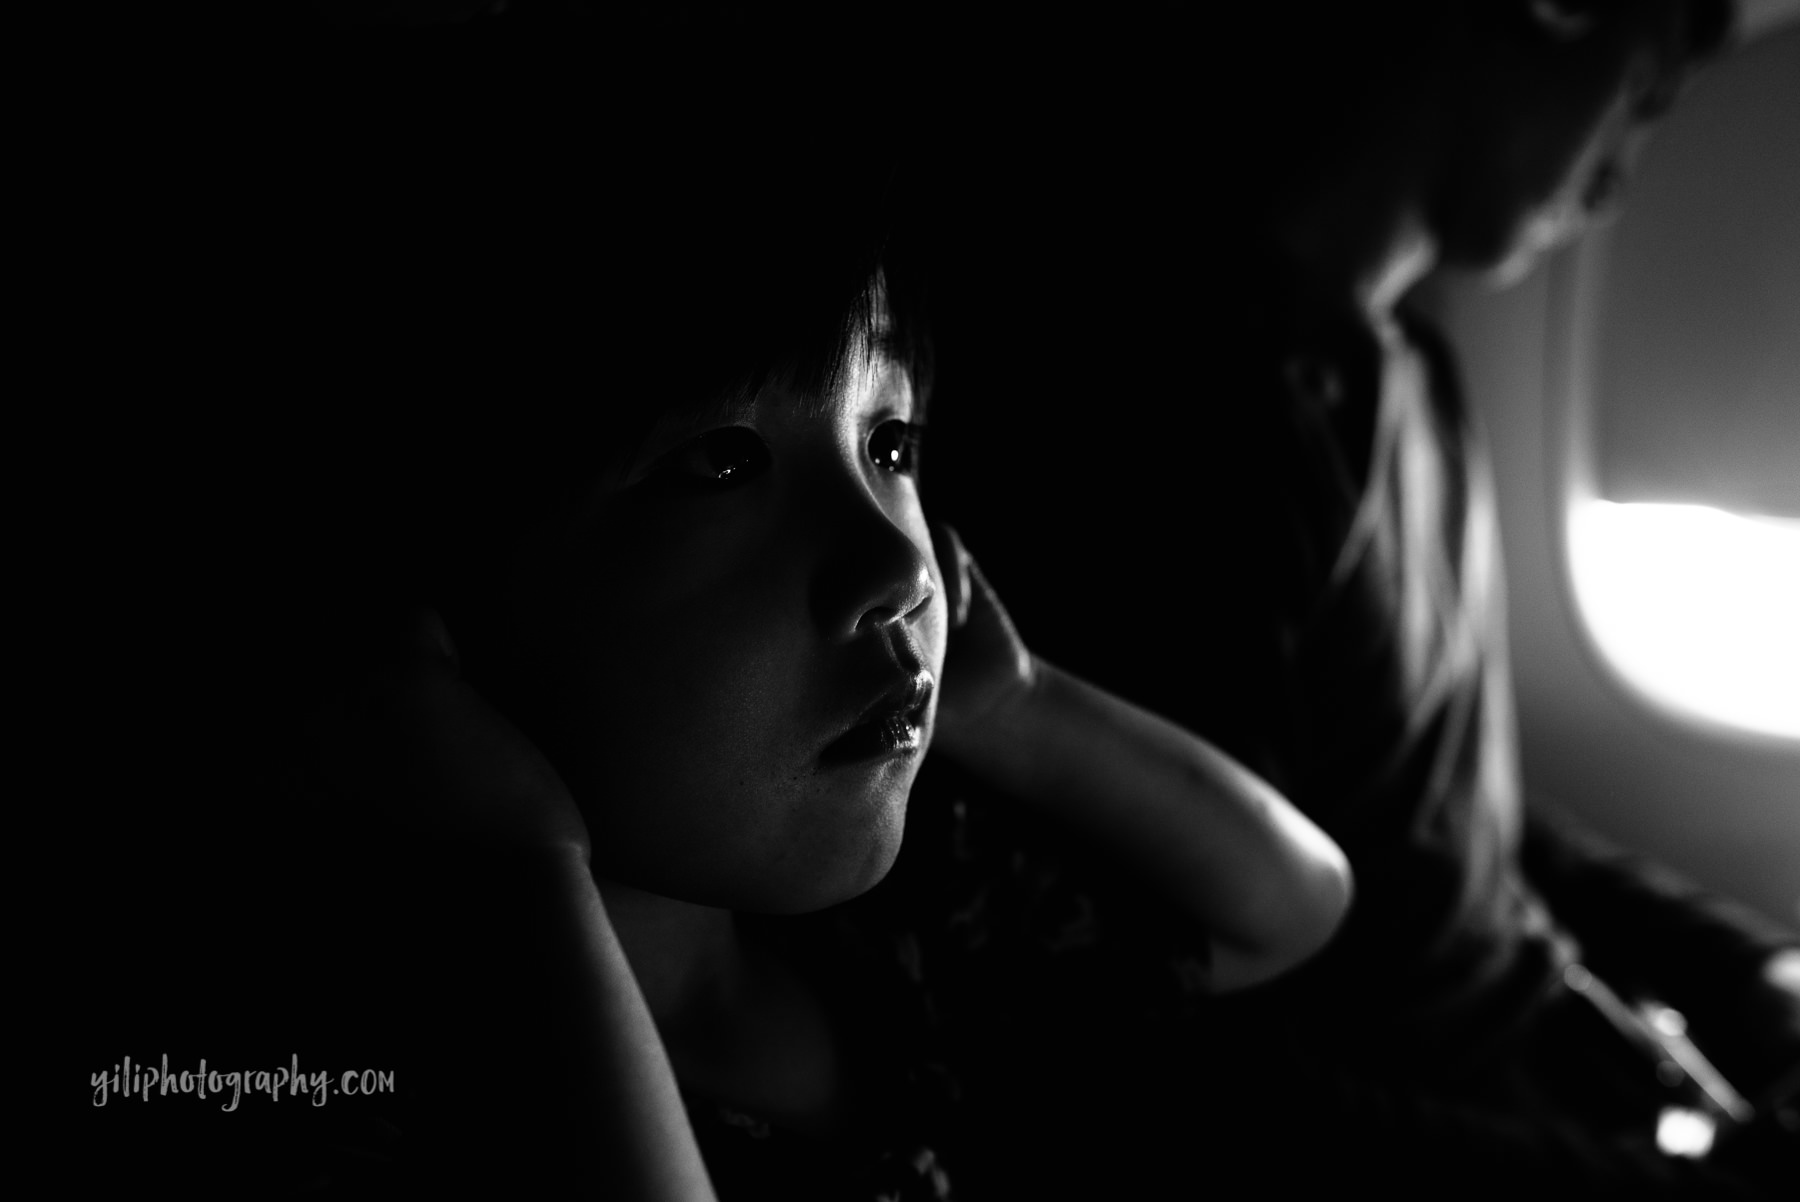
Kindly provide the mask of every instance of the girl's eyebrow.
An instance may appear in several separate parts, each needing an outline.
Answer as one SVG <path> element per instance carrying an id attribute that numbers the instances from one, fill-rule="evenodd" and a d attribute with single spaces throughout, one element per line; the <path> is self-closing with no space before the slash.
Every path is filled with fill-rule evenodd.
<path id="1" fill-rule="evenodd" d="M 633 447 L 631 458 L 635 461 L 641 460 L 646 452 L 667 443 L 681 440 L 719 426 L 734 424 L 749 424 L 754 422 L 757 406 L 756 397 L 738 394 L 714 395 L 692 402 L 668 406 L 645 430 Z"/>
<path id="2" fill-rule="evenodd" d="M 625 439 L 612 460 L 612 474 L 617 481 L 635 477 L 647 461 L 708 430 L 722 425 L 753 423 L 756 409 L 755 398 L 740 393 L 713 394 L 704 398 L 670 404 L 661 407 L 654 418 L 640 425 Z"/>
<path id="3" fill-rule="evenodd" d="M 875 361 L 875 368 L 880 374 L 880 382 L 877 391 L 877 401 L 905 408 L 910 421 L 923 421 L 923 407 L 912 381 L 911 374 L 903 362 L 884 355 L 878 355 Z"/>
<path id="4" fill-rule="evenodd" d="M 722 394 L 717 394 L 670 406 L 651 428 L 653 432 L 669 428 L 693 428 L 753 421 L 757 405 L 757 396 L 743 391 L 733 391 Z"/>
<path id="5" fill-rule="evenodd" d="M 882 313 L 867 335 L 873 355 L 876 359 L 897 365 L 905 364 L 907 349 L 893 321 Z"/>
<path id="6" fill-rule="evenodd" d="M 896 391 L 905 394 L 908 420 L 916 424 L 924 424 L 926 417 L 926 394 L 921 391 L 911 368 L 903 358 L 883 350 L 878 353 L 878 362 L 884 374 L 882 389 L 883 394 Z"/>

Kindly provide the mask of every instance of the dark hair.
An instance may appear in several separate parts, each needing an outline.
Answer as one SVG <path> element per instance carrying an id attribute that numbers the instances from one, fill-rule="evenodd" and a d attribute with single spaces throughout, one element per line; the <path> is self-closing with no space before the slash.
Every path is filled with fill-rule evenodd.
<path id="1" fill-rule="evenodd" d="M 458 895 L 466 860 L 391 834 L 290 785 L 306 775 L 305 716 L 329 691 L 354 689 L 414 604 L 444 608 L 473 672 L 480 670 L 481 620 L 516 531 L 661 409 L 786 373 L 800 382 L 828 380 L 870 317 L 870 285 L 881 274 L 894 324 L 888 348 L 928 377 L 907 211 L 911 158 L 879 73 L 860 86 L 788 71 L 775 47 L 655 26 L 642 37 L 614 20 L 538 27 L 509 18 L 439 28 L 166 36 L 105 46 L 116 59 L 65 89 L 105 111 L 91 126 L 57 125 L 60 211 L 33 231 L 54 269 L 35 298 L 49 352 L 35 398 L 51 429 L 28 436 L 29 526 L 55 545 L 28 583 L 59 612 L 27 640 L 55 659 L 54 686 L 30 698 L 56 725 L 48 806 L 70 816 L 73 1002 L 89 1008 L 76 1058 L 112 1064 L 122 1047 L 244 1056 L 282 1029 L 336 1056 L 413 1072 L 414 968 L 451 949 L 437 900 Z M 156 1126 L 134 1125 L 128 1148 L 218 1167 L 221 1148 L 263 1147 L 253 1138 L 187 1139 L 188 1124 L 171 1110 Z M 820 113 L 798 102 L 801 84 L 833 97 Z M 760 73 L 794 85 L 773 96 L 749 86 Z"/>
<path id="2" fill-rule="evenodd" d="M 190 651 L 224 669 L 245 753 L 267 759 L 302 707 L 366 669 L 414 606 L 444 611 L 478 681 L 511 549 L 535 514 L 578 489 L 669 409 L 704 405 L 784 377 L 803 390 L 830 389 L 885 309 L 879 345 L 928 389 L 931 369 L 916 232 L 905 222 L 914 165 L 877 79 L 800 77 L 781 58 L 795 47 L 653 25 L 621 43 L 621 27 L 594 22 L 352 34 L 282 72 L 302 90 L 279 114 L 201 131 L 195 171 L 174 178 L 163 233 L 178 242 L 193 289 L 143 331 L 165 356 L 193 359 L 184 426 L 211 430 L 206 449 L 180 438 L 156 448 L 163 471 L 191 490 L 181 536 L 194 550 L 168 582 L 191 624 Z M 282 632 L 253 664 L 237 654 L 246 621 Z"/>

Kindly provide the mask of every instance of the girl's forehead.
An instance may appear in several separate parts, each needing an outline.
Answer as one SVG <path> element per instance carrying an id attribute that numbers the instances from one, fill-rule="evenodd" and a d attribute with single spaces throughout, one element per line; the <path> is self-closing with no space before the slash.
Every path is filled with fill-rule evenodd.
<path id="1" fill-rule="evenodd" d="M 757 413 L 764 416 L 780 415 L 805 421 L 828 422 L 855 418 L 865 414 L 893 412 L 911 414 L 914 402 L 910 376 L 905 366 L 877 351 L 866 357 L 853 357 L 833 389 L 804 391 L 785 381 L 775 381 L 756 398 Z"/>
<path id="2" fill-rule="evenodd" d="M 910 410 L 915 400 L 909 370 L 878 341 L 859 340 L 834 379 L 823 388 L 807 388 L 796 382 L 791 372 L 775 375 L 756 390 L 744 389 L 706 397 L 666 412 L 656 428 L 706 428 L 729 424 L 754 425 L 758 420 L 780 416 L 810 420 L 829 420 L 871 408 Z"/>

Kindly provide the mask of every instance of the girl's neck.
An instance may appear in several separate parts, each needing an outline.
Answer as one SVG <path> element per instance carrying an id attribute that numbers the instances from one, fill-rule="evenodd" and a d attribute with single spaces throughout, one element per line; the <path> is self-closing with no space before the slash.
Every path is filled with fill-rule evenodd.
<path id="1" fill-rule="evenodd" d="M 608 880 L 598 882 L 605 908 L 654 1019 L 666 1042 L 679 1043 L 687 1033 L 715 1025 L 722 1014 L 731 1011 L 748 978 L 748 965 L 733 911 L 671 899 Z"/>
<path id="2" fill-rule="evenodd" d="M 767 950 L 741 937 L 732 911 L 690 904 L 604 881 L 599 883 L 604 902 L 683 1089 L 820 1138 L 842 1131 L 849 1100 L 830 1016 L 800 975 Z"/>

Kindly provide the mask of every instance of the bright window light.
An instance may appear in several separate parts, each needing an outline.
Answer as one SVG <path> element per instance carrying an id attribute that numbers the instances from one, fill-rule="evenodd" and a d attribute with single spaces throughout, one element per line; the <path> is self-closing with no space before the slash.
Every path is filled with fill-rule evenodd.
<path id="1" fill-rule="evenodd" d="M 1699 505 L 1623 504 L 1594 499 L 1575 503 L 1570 514 L 1571 569 L 1578 602 L 1595 641 L 1624 678 L 1666 705 L 1722 723 L 1772 735 L 1800 738 L 1800 521 L 1745 517 Z"/>
<path id="2" fill-rule="evenodd" d="M 1658 1147 L 1665 1155 L 1701 1159 L 1712 1149 L 1717 1126 L 1711 1117 L 1701 1112 L 1680 1108 L 1668 1107 L 1660 1111 L 1656 1134 Z"/>

